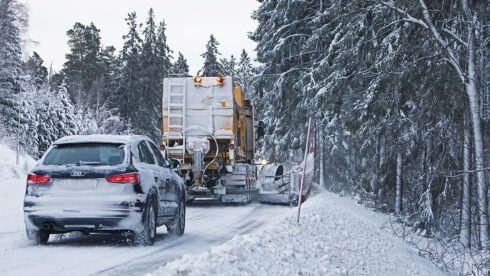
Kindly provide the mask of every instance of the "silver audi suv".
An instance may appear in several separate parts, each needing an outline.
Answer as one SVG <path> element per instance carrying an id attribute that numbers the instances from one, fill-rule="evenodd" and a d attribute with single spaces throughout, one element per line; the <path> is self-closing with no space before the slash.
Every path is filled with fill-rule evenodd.
<path id="1" fill-rule="evenodd" d="M 64 233 L 72 231 L 81 231 L 85 233 L 128 233 L 136 244 L 145 245 L 153 244 L 158 226 L 166 225 L 168 232 L 180 235 L 184 234 L 185 224 L 186 192 L 183 181 L 171 168 L 179 165 L 178 160 L 165 160 L 158 148 L 145 136 L 88 135 L 66 137 L 57 141 L 48 149 L 39 162 L 28 175 L 24 203 L 24 212 L 27 236 L 34 244 L 47 243 L 50 234 Z"/>

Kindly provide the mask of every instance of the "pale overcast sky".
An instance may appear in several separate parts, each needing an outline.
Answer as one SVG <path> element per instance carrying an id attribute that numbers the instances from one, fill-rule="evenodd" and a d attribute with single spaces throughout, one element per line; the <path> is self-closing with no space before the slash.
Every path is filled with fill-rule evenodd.
<path id="1" fill-rule="evenodd" d="M 255 43 L 248 39 L 247 33 L 255 30 L 256 22 L 250 18 L 252 11 L 256 10 L 260 4 L 255 0 L 119 0 L 20 0 L 27 5 L 29 12 L 29 30 L 26 38 L 38 43 L 37 45 L 30 43 L 26 47 L 28 51 L 36 50 L 44 60 L 47 67 L 52 63 L 54 70 L 60 70 L 64 61 L 64 56 L 68 51 L 66 31 L 72 27 L 76 21 L 85 24 L 92 22 L 101 30 L 102 41 L 105 46 L 112 45 L 116 47 L 117 51 L 121 50 L 123 42 L 122 36 L 127 33 L 128 29 L 124 20 L 129 12 L 136 11 L 139 23 L 144 23 L 147 18 L 147 14 L 150 7 L 154 9 L 156 22 L 165 20 L 167 27 L 167 37 L 170 48 L 175 51 L 174 58 L 180 50 L 187 60 L 190 67 L 191 74 L 195 74 L 202 66 L 203 60 L 200 54 L 204 52 L 205 44 L 212 33 L 220 43 L 219 50 L 223 57 L 229 58 L 232 53 L 238 58 L 243 48 L 255 59 Z"/>

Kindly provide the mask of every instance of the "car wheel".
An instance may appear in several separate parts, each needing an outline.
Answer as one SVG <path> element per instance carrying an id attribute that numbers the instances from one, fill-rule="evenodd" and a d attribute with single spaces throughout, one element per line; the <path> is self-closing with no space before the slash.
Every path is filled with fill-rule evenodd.
<path id="1" fill-rule="evenodd" d="M 143 214 L 143 221 L 144 227 L 142 231 L 134 233 L 134 244 L 139 245 L 147 246 L 152 245 L 155 239 L 156 235 L 156 220 L 157 214 L 156 212 L 154 199 L 153 197 L 149 197 L 146 208 Z"/>
<path id="2" fill-rule="evenodd" d="M 179 207 L 176 219 L 175 220 L 174 224 L 167 226 L 167 229 L 170 234 L 174 234 L 178 236 L 182 236 L 184 234 L 185 228 L 186 205 L 185 203 L 186 203 L 184 198 L 181 198 L 180 202 L 179 203 Z"/>
<path id="3" fill-rule="evenodd" d="M 36 230 L 26 231 L 27 233 L 27 237 L 31 240 L 34 245 L 45 244 L 46 244 L 49 238 L 49 233 L 41 229 L 40 230 Z"/>

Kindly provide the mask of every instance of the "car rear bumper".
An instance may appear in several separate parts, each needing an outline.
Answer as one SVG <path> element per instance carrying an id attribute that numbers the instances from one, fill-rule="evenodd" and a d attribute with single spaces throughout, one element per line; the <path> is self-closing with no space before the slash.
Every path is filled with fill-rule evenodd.
<path id="1" fill-rule="evenodd" d="M 24 214 L 27 231 L 43 229 L 53 233 L 59 233 L 73 231 L 100 232 L 129 231 L 141 231 L 143 228 L 142 218 L 143 216 L 144 202 L 138 199 L 111 202 L 91 200 L 91 201 L 76 200 L 72 199 L 73 202 L 59 201 L 59 199 L 33 198 L 26 197 L 24 204 Z"/>

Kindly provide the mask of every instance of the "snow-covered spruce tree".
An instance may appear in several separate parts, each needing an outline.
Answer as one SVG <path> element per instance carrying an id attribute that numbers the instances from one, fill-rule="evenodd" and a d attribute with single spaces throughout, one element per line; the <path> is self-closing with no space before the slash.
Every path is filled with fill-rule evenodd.
<path id="1" fill-rule="evenodd" d="M 220 69 L 221 69 L 218 75 L 223 76 L 230 76 L 234 78 L 236 82 L 236 80 L 237 72 L 237 67 L 236 69 L 237 64 L 236 60 L 234 56 L 235 55 L 231 55 L 229 60 L 226 58 L 222 58 L 220 61 L 221 64 Z M 234 84 L 237 85 L 236 83 Z"/>
<path id="2" fill-rule="evenodd" d="M 306 24 L 311 20 L 311 16 L 317 12 L 315 1 L 290 1 L 280 0 L 278 1 L 265 1 L 252 16 L 258 21 L 258 27 L 249 37 L 256 42 L 257 60 L 263 64 L 259 70 L 255 85 L 258 96 L 255 100 L 258 120 L 262 120 L 266 126 L 266 135 L 262 141 L 258 141 L 259 155 L 271 159 L 275 146 L 280 160 L 290 159 L 290 154 L 301 149 L 306 141 L 304 130 L 311 110 L 306 104 L 306 96 L 294 86 L 309 66 L 309 55 L 301 52 L 312 30 Z M 301 153 L 292 159 L 300 160 Z"/>
<path id="3" fill-rule="evenodd" d="M 128 16 L 125 20 L 129 28 L 128 33 L 122 37 L 125 41 L 121 53 L 121 69 L 117 77 L 118 85 L 111 101 L 113 103 L 112 107 L 118 106 L 122 118 L 129 124 L 131 120 L 133 125 L 138 111 L 136 104 L 139 100 L 141 92 L 140 87 L 141 59 L 140 59 L 142 40 L 139 34 L 139 26 L 136 20 L 136 12 L 128 13 Z"/>
<path id="4" fill-rule="evenodd" d="M 29 57 L 27 61 L 24 64 L 24 72 L 31 77 L 31 80 L 37 89 L 40 89 L 47 82 L 48 72 L 47 68 L 43 65 L 43 60 L 39 55 L 38 53 L 34 51 L 31 57 Z"/>
<path id="5" fill-rule="evenodd" d="M 189 67 L 186 60 L 181 52 L 178 52 L 178 56 L 177 60 L 173 63 L 171 70 L 172 75 L 173 74 L 185 76 L 190 76 L 189 73 Z"/>
<path id="6" fill-rule="evenodd" d="M 20 128 L 20 124 L 16 118 L 20 107 L 19 105 L 18 96 L 23 75 L 21 55 L 21 44 L 20 31 L 19 26 L 25 25 L 25 15 L 21 12 L 23 7 L 17 0 L 1 0 L 0 3 L 0 89 L 0 117 L 1 125 L 6 128 L 3 133 L 14 132 L 16 128 Z"/>
<path id="7" fill-rule="evenodd" d="M 156 106 L 156 110 L 154 114 L 153 123 L 154 128 L 153 131 L 152 139 L 158 144 L 161 142 L 162 134 L 162 126 L 163 124 L 161 111 L 162 109 L 162 100 L 161 100 L 163 88 L 163 83 L 162 81 L 164 77 L 168 77 L 171 71 L 172 67 L 172 63 L 171 61 L 173 58 L 172 54 L 173 52 L 168 45 L 167 41 L 166 30 L 166 23 L 162 20 L 159 24 L 157 32 L 156 50 L 156 54 L 158 65 L 157 72 L 159 73 L 155 76 L 155 86 L 152 91 L 153 96 L 152 98 L 157 101 L 155 105 Z"/>
<path id="8" fill-rule="evenodd" d="M 210 76 L 218 76 L 222 70 L 219 61 L 219 57 L 220 53 L 218 50 L 219 42 L 215 38 L 213 34 L 211 34 L 209 40 L 206 45 L 206 49 L 204 53 L 200 55 L 204 58 L 204 63 L 202 68 L 197 74 L 205 77 Z"/>
<path id="9" fill-rule="evenodd" d="M 125 127 L 125 123 L 118 113 L 120 111 L 116 108 L 110 108 L 107 102 L 100 108 L 97 118 L 95 120 L 97 128 L 96 133 L 109 134 L 119 135 L 125 132 L 126 128 Z"/>
<path id="10" fill-rule="evenodd" d="M 235 79 L 239 87 L 240 86 L 244 92 L 245 97 L 248 98 L 252 95 L 253 95 L 252 91 L 250 91 L 253 87 L 253 67 L 251 63 L 251 60 L 245 49 L 243 49 L 239 59 L 236 77 Z"/>
<path id="11" fill-rule="evenodd" d="M 137 129 L 136 132 L 147 136 L 156 141 L 160 141 L 161 137 L 161 111 L 162 79 L 167 76 L 171 68 L 170 55 L 170 50 L 166 42 L 165 24 L 162 20 L 157 30 L 154 19 L 154 14 L 152 9 L 150 9 L 148 15 L 146 26 L 143 32 L 144 38 L 140 60 L 142 65 L 140 74 L 137 102 L 138 111 L 136 114 L 135 121 Z"/>

